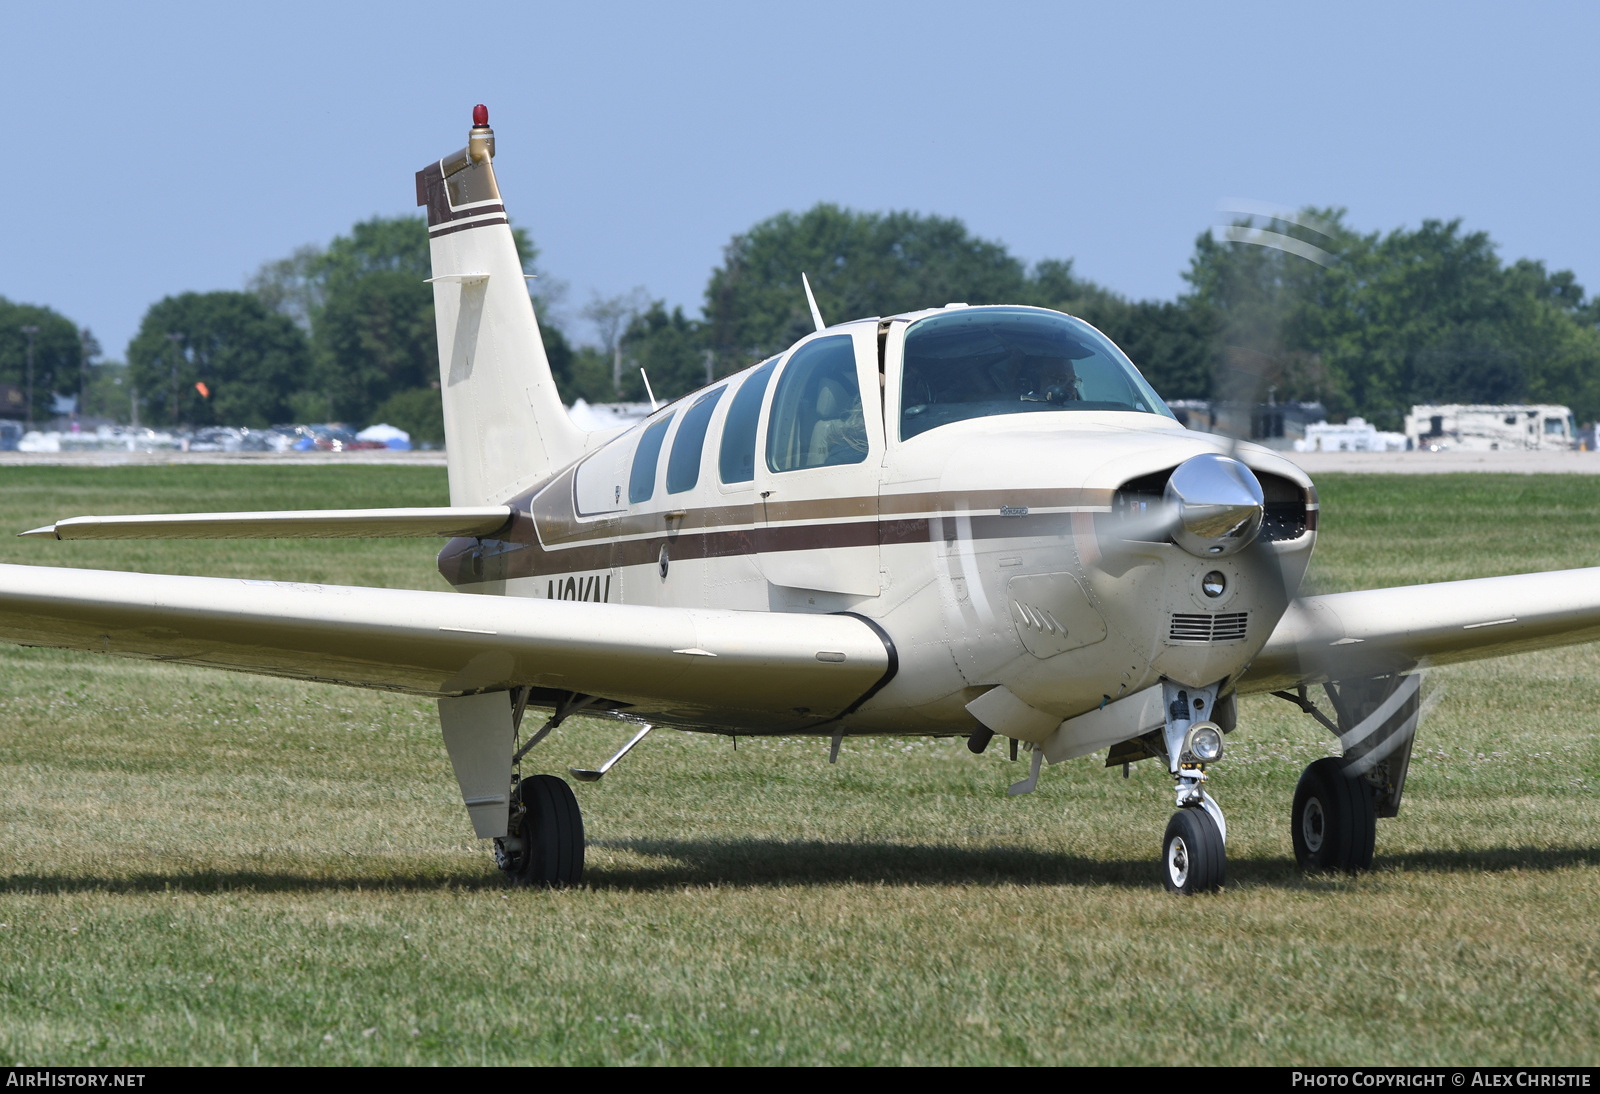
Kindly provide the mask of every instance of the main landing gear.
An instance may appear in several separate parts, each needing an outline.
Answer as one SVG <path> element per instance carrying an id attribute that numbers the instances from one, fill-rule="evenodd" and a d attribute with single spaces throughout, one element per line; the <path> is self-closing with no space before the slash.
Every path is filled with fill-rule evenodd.
<path id="1" fill-rule="evenodd" d="M 1369 869 L 1373 858 L 1378 813 L 1374 788 L 1366 778 L 1346 774 L 1344 761 L 1337 757 L 1325 757 L 1310 764 L 1301 776 L 1294 795 L 1292 813 L 1292 840 L 1297 861 L 1302 869 L 1352 872 Z"/>
<path id="2" fill-rule="evenodd" d="M 1170 774 L 1176 779 L 1176 803 L 1179 808 L 1166 827 L 1162 852 L 1162 880 L 1169 891 L 1192 894 L 1219 889 L 1226 881 L 1226 822 L 1216 802 L 1204 791 L 1205 766 L 1222 758 L 1223 730 L 1208 718 L 1216 702 L 1216 685 L 1195 690 L 1164 682 L 1164 697 L 1168 718 L 1163 736 Z"/>
<path id="3" fill-rule="evenodd" d="M 1306 687 L 1273 693 L 1297 706 L 1337 737 L 1344 755 L 1319 759 L 1306 768 L 1295 790 L 1291 818 L 1291 834 L 1297 862 L 1302 869 L 1356 872 L 1369 869 L 1373 859 L 1377 819 L 1398 816 L 1417 726 L 1423 713 L 1420 674 L 1415 672 L 1356 678 L 1322 684 L 1338 720 L 1329 719 L 1308 696 Z"/>
<path id="4" fill-rule="evenodd" d="M 584 835 L 580 809 L 570 786 L 558 777 L 541 774 L 520 781 L 515 788 L 507 836 L 495 840 L 495 862 L 513 881 L 547 888 L 564 888 L 578 884 L 581 879 L 584 856 Z"/>

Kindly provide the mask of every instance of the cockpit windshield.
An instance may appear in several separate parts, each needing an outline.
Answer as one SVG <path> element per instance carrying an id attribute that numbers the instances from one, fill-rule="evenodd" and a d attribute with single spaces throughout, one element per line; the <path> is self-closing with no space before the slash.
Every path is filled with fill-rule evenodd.
<path id="1" fill-rule="evenodd" d="M 906 334 L 902 380 L 900 435 L 902 441 L 942 425 L 977 417 L 1030 412 L 1103 410 L 1143 412 L 1171 417 L 1171 412 L 1121 351 L 1086 323 L 1058 313 L 1021 307 L 988 307 L 949 311 L 912 323 Z"/>

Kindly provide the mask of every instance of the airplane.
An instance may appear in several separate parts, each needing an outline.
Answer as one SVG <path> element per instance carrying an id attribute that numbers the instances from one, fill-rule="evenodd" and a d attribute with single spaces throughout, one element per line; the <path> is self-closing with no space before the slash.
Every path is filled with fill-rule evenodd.
<path id="1" fill-rule="evenodd" d="M 632 428 L 585 432 L 571 423 L 552 378 L 494 169 L 495 137 L 479 104 L 465 146 L 416 173 L 430 241 L 451 504 L 436 508 L 72 517 L 20 534 L 41 539 L 443 537 L 436 567 L 453 591 L 417 591 L 0 565 L 0 640 L 435 697 L 442 735 L 473 830 L 515 883 L 577 885 L 584 862 L 583 816 L 571 784 L 553 773 L 520 774 L 537 744 L 576 713 L 632 724 L 633 738 L 600 768 L 568 770 L 577 781 L 598 781 L 655 727 L 743 736 L 817 736 L 834 762 L 846 736 L 960 736 L 979 754 L 998 736 L 1029 753 L 1029 772 L 1008 793 L 1029 793 L 1050 765 L 1105 751 L 1108 769 L 1154 759 L 1173 779 L 1175 809 L 1157 857 L 1163 885 L 1189 895 L 1225 885 L 1227 821 L 1206 786 L 1238 722 L 1238 695 L 1269 692 L 1293 703 L 1338 737 L 1341 752 L 1306 767 L 1291 802 L 1291 833 L 1301 867 L 1349 871 L 1371 867 L 1377 819 L 1399 814 L 1428 667 L 1600 639 L 1600 568 L 1300 597 L 1318 529 L 1318 491 L 1302 469 L 1266 448 L 1184 428 L 1120 349 L 1085 321 L 1045 308 L 956 304 L 826 325 L 802 277 L 815 330 L 782 352 L 660 407 Z"/>

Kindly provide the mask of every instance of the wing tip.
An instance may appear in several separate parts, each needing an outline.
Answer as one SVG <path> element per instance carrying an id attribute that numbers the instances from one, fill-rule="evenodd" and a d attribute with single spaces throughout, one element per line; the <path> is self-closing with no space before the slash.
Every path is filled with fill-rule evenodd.
<path id="1" fill-rule="evenodd" d="M 59 539 L 60 537 L 55 525 L 49 525 L 17 533 L 17 538 L 48 538 Z"/>

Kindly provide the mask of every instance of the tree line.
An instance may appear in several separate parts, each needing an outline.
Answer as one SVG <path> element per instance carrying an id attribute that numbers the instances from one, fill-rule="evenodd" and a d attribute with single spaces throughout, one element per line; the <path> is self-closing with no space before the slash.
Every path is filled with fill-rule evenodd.
<path id="1" fill-rule="evenodd" d="M 1465 231 L 1459 220 L 1366 235 L 1348 226 L 1342 210 L 1309 209 L 1198 236 L 1185 274 L 1186 290 L 1174 300 L 1131 300 L 1077 274 L 1070 258 L 1025 264 L 999 242 L 975 238 L 958 219 L 903 212 L 871 213 L 820 204 L 802 213 L 783 212 L 732 238 L 709 277 L 700 314 L 691 316 L 643 293 L 592 301 L 584 310 L 601 343 L 575 345 L 556 316 L 560 283 L 533 281 L 548 358 L 565 400 L 643 399 L 642 366 L 658 397 L 674 397 L 777 352 L 813 328 L 799 276 L 807 272 L 823 315 L 833 321 L 940 306 L 948 302 L 1033 304 L 1078 314 L 1117 341 L 1165 397 L 1320 400 L 1335 419 L 1357 414 L 1392 429 L 1413 402 L 1552 402 L 1570 404 L 1582 421 L 1600 417 L 1600 307 L 1567 271 L 1550 272 L 1538 261 L 1503 262 L 1487 233 Z M 127 352 L 125 401 L 146 424 L 262 426 L 287 421 L 390 422 L 425 440 L 443 439 L 427 231 L 419 217 L 364 220 L 325 247 L 308 246 L 260 268 L 242 292 L 181 293 L 152 304 Z M 50 392 L 76 393 L 98 348 L 89 332 L 47 308 L 0 302 L 0 384 L 24 382 L 26 328 L 33 327 L 35 417 L 49 418 Z M 535 273 L 538 252 L 523 228 L 513 230 L 526 272 Z"/>

